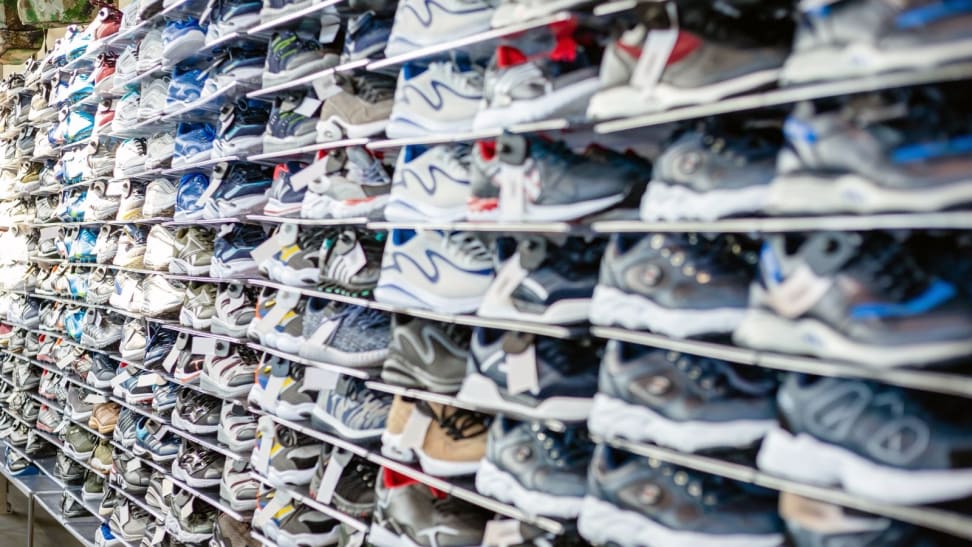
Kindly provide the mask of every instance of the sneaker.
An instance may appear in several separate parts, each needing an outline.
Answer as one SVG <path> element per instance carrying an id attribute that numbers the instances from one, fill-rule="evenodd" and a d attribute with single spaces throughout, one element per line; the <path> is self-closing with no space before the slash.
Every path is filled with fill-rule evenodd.
<path id="1" fill-rule="evenodd" d="M 320 108 L 320 120 L 317 127 L 317 142 L 330 142 L 347 138 L 351 139 L 369 137 L 380 134 L 385 130 L 394 102 L 395 78 L 377 73 L 369 73 L 359 76 L 350 77 L 340 82 L 341 92 L 328 98 Z"/>
<path id="2" fill-rule="evenodd" d="M 112 120 L 111 129 L 113 133 L 123 134 L 138 124 L 139 105 L 141 96 L 138 88 L 129 87 L 127 92 L 119 99 L 115 103 L 115 113 Z M 118 72 L 116 74 L 116 80 L 121 77 Z M 121 66 L 120 62 L 122 58 L 120 56 L 118 66 Z"/>
<path id="3" fill-rule="evenodd" d="M 216 294 L 216 289 L 212 284 L 191 284 L 187 287 L 186 302 L 179 315 L 180 323 L 184 326 L 198 330 L 209 330 L 215 310 L 214 306 Z"/>
<path id="4" fill-rule="evenodd" d="M 323 242 L 319 276 L 322 290 L 355 297 L 370 297 L 379 279 L 382 253 L 386 244 L 387 232 L 363 230 L 358 228 L 346 228 L 330 235 Z"/>
<path id="5" fill-rule="evenodd" d="M 215 358 L 204 363 L 203 371 L 200 377 L 200 387 L 208 392 L 217 393 L 224 398 L 240 398 L 248 394 L 254 383 L 253 378 L 260 361 L 257 356 L 251 349 L 241 346 L 236 346 L 227 356 Z"/>
<path id="6" fill-rule="evenodd" d="M 599 88 L 598 68 L 587 49 L 573 34 L 577 25 L 566 25 L 553 30 L 556 41 L 553 47 L 533 55 L 508 45 L 498 47 L 486 71 L 483 106 L 476 115 L 473 126 L 477 130 L 504 127 L 547 119 L 582 116 L 587 108 L 589 100 Z"/>
<path id="7" fill-rule="evenodd" d="M 168 168 L 173 159 L 175 147 L 174 137 L 168 133 L 161 133 L 155 135 L 148 139 L 146 146 L 146 151 L 145 168 L 149 170 L 164 168 Z"/>
<path id="8" fill-rule="evenodd" d="M 202 218 L 205 210 L 204 204 L 200 198 L 210 185 L 210 180 L 206 174 L 197 172 L 191 172 L 183 175 L 180 179 L 176 195 L 176 201 L 174 219 L 178 221 L 198 220 Z"/>
<path id="9" fill-rule="evenodd" d="M 227 460 L 223 470 L 219 489 L 220 493 L 220 498 L 236 511 L 253 511 L 257 505 L 257 496 L 260 483 L 253 476 L 253 471 L 248 462 L 233 460 Z"/>
<path id="10" fill-rule="evenodd" d="M 205 47 L 206 37 L 206 31 L 200 24 L 199 20 L 192 17 L 185 17 L 184 19 L 172 20 L 167 23 L 162 33 L 163 43 L 162 61 L 164 66 L 174 66 L 184 60 L 196 55 Z"/>
<path id="11" fill-rule="evenodd" d="M 470 350 L 470 370 L 457 397 L 461 401 L 483 408 L 539 420 L 581 421 L 587 418 L 597 386 L 598 364 L 601 358 L 601 347 L 587 343 L 527 335 L 523 336 L 478 327 L 473 334 Z M 509 357 L 524 354 L 528 360 L 532 354 L 537 370 L 537 386 L 528 391 L 515 394 L 509 391 Z"/>
<path id="12" fill-rule="evenodd" d="M 328 326 L 319 328 L 321 335 L 317 332 L 305 341 L 300 341 L 299 354 L 303 357 L 317 361 L 354 368 L 365 369 L 378 367 L 386 359 L 391 336 L 391 324 L 388 315 L 381 311 L 354 305 L 349 305 L 343 310 L 327 319 Z M 295 332 L 302 337 L 303 328 Z M 322 339 L 326 331 L 326 337 Z"/>
<path id="13" fill-rule="evenodd" d="M 283 31 L 274 34 L 269 43 L 266 69 L 262 77 L 262 84 L 264 88 L 276 86 L 336 66 L 340 61 L 340 51 L 323 45 L 317 41 L 298 32 L 288 31 Z"/>
<path id="14" fill-rule="evenodd" d="M 219 517 L 214 527 L 213 538 L 211 542 L 212 547 L 260 547 L 261 543 L 251 536 L 251 529 L 248 523 L 238 521 L 226 513 L 222 513 Z"/>
<path id="15" fill-rule="evenodd" d="M 185 452 L 173 462 L 173 474 L 178 478 L 185 481 L 188 486 L 195 488 L 209 488 L 220 485 L 226 457 L 215 452 L 198 450 Z"/>
<path id="16" fill-rule="evenodd" d="M 353 147 L 346 149 L 329 151 L 321 154 L 321 161 L 327 162 L 325 174 L 319 178 L 309 182 L 301 210 L 301 217 L 311 219 L 365 217 L 378 213 L 383 210 L 388 201 L 391 180 L 382 161 L 362 147 Z"/>
<path id="17" fill-rule="evenodd" d="M 213 246 L 212 233 L 204 229 L 194 227 L 190 228 L 183 228 L 176 232 L 173 244 L 173 258 L 168 267 L 170 273 L 199 276 L 205 275 L 210 271 L 213 252 Z"/>
<path id="18" fill-rule="evenodd" d="M 683 337 L 732 332 L 740 323 L 746 313 L 748 293 L 746 287 L 752 277 L 752 253 L 747 253 L 736 239 L 729 237 L 718 237 L 711 240 L 696 234 L 654 234 L 630 237 L 621 235 L 613 237 L 603 257 L 600 277 L 591 306 L 591 322 L 598 325 L 619 325 L 632 329 L 647 329 L 670 336 Z"/>
<path id="19" fill-rule="evenodd" d="M 471 328 L 451 323 L 443 323 L 397 314 L 392 317 L 392 338 L 388 348 L 388 355 L 383 364 L 381 374 L 382 381 L 394 385 L 448 394 L 458 392 L 466 373 L 471 332 Z"/>
<path id="20" fill-rule="evenodd" d="M 210 65 L 211 69 L 202 91 L 201 97 L 210 97 L 225 90 L 230 86 L 243 86 L 244 89 L 259 88 L 265 64 L 265 50 L 241 47 L 228 47 L 221 52 L 218 52 Z M 211 25 L 211 29 L 216 25 Z"/>
<path id="21" fill-rule="evenodd" d="M 233 155 L 243 156 L 261 152 L 263 144 L 263 134 L 269 118 L 270 113 L 266 103 L 256 100 L 245 100 L 241 99 L 233 103 L 228 103 L 221 108 L 219 118 L 219 126 L 216 139 L 213 143 L 212 154 L 213 159 L 221 158 Z"/>
<path id="22" fill-rule="evenodd" d="M 177 191 L 176 185 L 168 179 L 164 178 L 156 178 L 145 186 L 145 196 L 141 215 L 145 218 L 170 217 L 174 214 Z"/>
<path id="23" fill-rule="evenodd" d="M 479 316 L 500 319 L 520 320 L 549 324 L 570 324 L 585 323 L 590 315 L 590 303 L 598 277 L 598 271 L 604 249 L 604 242 L 590 243 L 579 237 L 566 238 L 561 246 L 542 238 L 526 238 L 521 240 L 516 251 L 501 268 L 497 275 L 498 282 L 491 285 L 477 312 Z"/>
<path id="24" fill-rule="evenodd" d="M 270 459 L 268 471 L 268 478 L 273 484 L 288 485 L 304 485 L 309 484 L 313 476 L 320 449 L 320 444 L 317 440 L 284 427 L 277 427 L 273 446 L 270 452 Z"/>
<path id="25" fill-rule="evenodd" d="M 428 542 L 435 545 L 478 545 L 482 543 L 487 522 L 493 518 L 492 512 L 449 495 L 385 467 L 376 483 L 376 508 L 369 533 L 369 542 L 378 545 L 392 545 L 403 540 L 417 543 Z"/>
<path id="26" fill-rule="evenodd" d="M 166 270 L 173 257 L 173 248 L 175 244 L 175 237 L 169 230 L 161 225 L 154 225 L 149 231 L 146 241 L 146 249 L 143 258 L 143 264 L 146 268 L 154 270 Z"/>
<path id="27" fill-rule="evenodd" d="M 145 140 L 136 138 L 124 141 L 118 148 L 116 155 L 116 160 L 114 172 L 115 178 L 124 178 L 125 176 L 145 170 L 145 164 L 147 153 L 147 144 Z"/>
<path id="28" fill-rule="evenodd" d="M 385 51 L 386 58 L 408 53 L 415 50 L 474 35 L 489 29 L 493 11 L 491 3 L 485 0 L 451 0 L 433 5 L 419 4 L 420 0 L 404 0 L 397 8 L 394 24 Z"/>
<path id="29" fill-rule="evenodd" d="M 224 402 L 221 413 L 217 437 L 218 441 L 237 453 L 245 453 L 252 450 L 256 442 L 257 421 L 255 415 L 251 414 L 241 405 L 230 402 Z"/>
<path id="30" fill-rule="evenodd" d="M 395 306 L 437 310 L 444 313 L 468 313 L 478 308 L 494 276 L 493 263 L 489 252 L 481 240 L 474 234 L 461 232 L 420 231 L 396 229 L 391 231 L 382 261 L 382 273 L 375 291 L 375 299 L 379 302 Z M 426 253 L 433 248 L 440 261 L 428 262 L 431 255 Z M 427 261 L 421 267 L 416 260 L 425 256 Z M 438 276 L 431 278 L 427 275 L 428 271 L 439 272 Z"/>
<path id="31" fill-rule="evenodd" d="M 769 491 L 741 485 L 728 479 L 685 469 L 599 445 L 595 450 L 589 473 L 588 494 L 584 501 L 578 521 L 578 531 L 583 538 L 595 544 L 615 543 L 621 545 L 658 543 L 661 537 L 665 545 L 675 545 L 681 542 L 699 546 L 724 545 L 728 537 L 746 546 L 777 546 L 783 542 L 782 525 L 778 514 L 776 496 Z M 639 492 L 639 496 L 628 496 L 622 492 Z"/>
<path id="32" fill-rule="evenodd" d="M 184 122 L 179 124 L 175 140 L 174 154 L 172 161 L 172 168 L 182 168 L 197 163 L 209 160 L 212 155 L 213 140 L 217 137 L 211 125 L 204 123 L 196 123 Z"/>
<path id="33" fill-rule="evenodd" d="M 272 184 L 272 173 L 269 168 L 257 165 L 236 162 L 230 163 L 223 162 L 216 165 L 213 169 L 213 176 L 217 189 L 205 206 L 204 219 L 232 218 L 248 214 L 258 214 L 262 212 L 268 201 L 268 193 Z"/>
<path id="34" fill-rule="evenodd" d="M 221 286 L 216 298 L 214 315 L 212 319 L 211 330 L 214 334 L 220 334 L 233 337 L 241 338 L 246 336 L 247 328 L 255 316 L 255 299 L 252 290 L 239 283 L 228 283 Z"/>
<path id="35" fill-rule="evenodd" d="M 311 416 L 311 423 L 315 429 L 333 433 L 343 438 L 355 440 L 379 439 L 385 427 L 386 420 L 391 403 L 392 396 L 366 388 L 363 381 L 350 377 L 342 376 L 332 390 L 321 390 Z"/>
<path id="36" fill-rule="evenodd" d="M 190 390 L 183 390 L 179 392 L 176 405 L 171 418 L 173 427 L 195 434 L 204 435 L 216 433 L 218 427 L 222 400 Z"/>
<path id="37" fill-rule="evenodd" d="M 582 426 L 570 426 L 563 432 L 557 432 L 544 428 L 536 422 L 515 422 L 500 416 L 493 421 L 488 434 L 486 454 L 476 475 L 476 488 L 480 493 L 514 505 L 525 512 L 563 519 L 572 519 L 578 516 L 587 491 L 587 472 L 594 446 Z"/>
<path id="38" fill-rule="evenodd" d="M 205 42 L 208 47 L 218 41 L 235 33 L 243 33 L 260 22 L 261 2 L 257 0 L 225 0 L 213 3 L 213 10 L 210 16 L 206 33 Z"/>
<path id="39" fill-rule="evenodd" d="M 313 106 L 317 100 L 313 95 L 301 92 L 295 92 L 291 94 L 277 97 L 274 101 L 263 138 L 263 153 L 277 152 L 305 146 L 315 143 L 316 133 L 316 110 L 304 110 L 305 105 L 309 104 Z"/>
<path id="40" fill-rule="evenodd" d="M 162 77 L 143 83 L 141 90 L 138 111 L 138 120 L 147 120 L 160 117 L 164 111 L 169 90 L 170 78 L 166 77 Z"/>
<path id="41" fill-rule="evenodd" d="M 200 99 L 208 77 L 208 73 L 200 69 L 174 69 L 167 92 L 165 112 L 174 112 Z"/>
<path id="42" fill-rule="evenodd" d="M 750 307 L 733 335 L 736 344 L 767 350 L 812 355 L 884 368 L 908 365 L 927 365 L 961 359 L 972 352 L 969 340 L 972 328 L 967 302 L 950 283 L 934 277 L 920 268 L 906 249 L 889 234 L 873 233 L 817 233 L 807 237 L 777 236 L 767 239 L 760 257 L 760 279 L 750 288 Z M 804 292 L 797 308 L 789 297 L 782 297 L 780 290 L 792 290 L 795 272 L 800 272 L 801 285 L 810 284 L 815 290 Z"/>
<path id="43" fill-rule="evenodd" d="M 953 148 L 964 130 L 928 133 L 930 129 L 956 113 L 937 97 L 913 96 L 905 100 L 888 100 L 877 95 L 868 95 L 830 109 L 808 103 L 799 104 L 784 123 L 785 144 L 774 165 L 773 176 L 765 190 L 765 212 L 778 215 L 823 214 L 868 214 L 900 211 L 929 212 L 952 208 L 972 202 L 972 184 L 959 174 L 972 162 L 972 156 Z"/>
<path id="44" fill-rule="evenodd" d="M 688 452 L 725 448 L 748 448 L 758 442 L 776 423 L 776 411 L 772 397 L 777 387 L 776 373 L 693 355 L 613 341 L 608 343 L 601 366 L 598 387 L 588 420 L 591 432 L 603 438 L 623 438 L 640 442 L 650 442 Z"/>
<path id="45" fill-rule="evenodd" d="M 138 49 L 137 66 L 140 74 L 154 70 L 162 66 L 164 47 L 163 28 L 153 28 L 142 39 L 139 43 Z"/>
<path id="46" fill-rule="evenodd" d="M 968 58 L 967 45 L 972 42 L 967 26 L 972 19 L 972 10 L 967 6 L 954 6 L 931 17 L 922 17 L 920 3 L 887 4 L 883 2 L 852 1 L 823 12 L 816 11 L 807 6 L 799 6 L 799 20 L 792 52 L 786 60 L 781 78 L 785 83 L 796 84 L 819 80 L 834 80 L 868 76 L 879 73 L 903 70 L 913 70 L 940 65 Z M 867 20 L 867 24 L 861 27 L 861 21 Z"/>
<path id="47" fill-rule="evenodd" d="M 381 57 L 388 43 L 393 22 L 393 17 L 380 16 L 374 11 L 370 10 L 348 18 L 342 56 L 342 62 L 347 63 L 364 59 Z"/>
<path id="48" fill-rule="evenodd" d="M 562 11 L 570 10 L 588 2 L 584 0 L 559 0 L 552 2 L 545 0 L 502 0 L 494 2 L 496 6 L 491 19 L 492 28 L 499 28 L 539 18 Z"/>
<path id="49" fill-rule="evenodd" d="M 411 63 L 405 64 L 399 75 L 391 117 L 385 133 L 391 138 L 403 138 L 418 137 L 434 134 L 456 134 L 472 131 L 473 123 L 483 97 L 483 80 L 481 71 L 474 67 L 444 61 L 431 63 L 427 66 Z"/>
<path id="50" fill-rule="evenodd" d="M 467 210 L 467 202 L 470 196 L 470 168 L 469 147 L 462 145 L 440 145 L 429 147 L 418 145 L 407 145 L 399 154 L 393 176 L 389 199 L 384 211 L 385 219 L 394 222 L 417 222 L 429 220 L 440 222 L 450 222 L 464 220 Z M 396 122 L 393 114 L 392 125 Z"/>
<path id="51" fill-rule="evenodd" d="M 267 202 L 263 211 L 263 215 L 282 217 L 292 217 L 299 216 L 303 200 L 306 193 L 306 187 L 299 190 L 295 190 L 291 181 L 292 176 L 307 166 L 305 162 L 293 161 L 275 165 L 273 173 L 273 179 Z"/>
<path id="52" fill-rule="evenodd" d="M 169 317 L 177 315 L 185 302 L 185 285 L 178 281 L 167 279 L 159 275 L 152 275 L 145 284 L 144 293 L 144 300 L 140 311 L 150 317 Z"/>

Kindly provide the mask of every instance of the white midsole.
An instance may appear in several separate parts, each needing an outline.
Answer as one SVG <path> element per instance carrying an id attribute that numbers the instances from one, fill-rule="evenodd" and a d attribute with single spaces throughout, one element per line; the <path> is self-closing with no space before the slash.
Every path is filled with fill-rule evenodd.
<path id="1" fill-rule="evenodd" d="M 625 328 L 637 330 L 647 330 L 675 337 L 686 337 L 717 333 L 730 333 L 739 325 L 746 313 L 745 308 L 681 309 L 671 309 L 660 306 L 642 295 L 625 292 L 613 287 L 599 285 L 595 288 L 591 305 L 590 322 L 596 325 L 619 325 Z"/>
<path id="2" fill-rule="evenodd" d="M 494 464 L 484 457 L 476 474 L 475 483 L 478 492 L 507 503 L 512 503 L 521 510 L 532 515 L 541 515 L 566 519 L 576 518 L 580 512 L 584 497 L 575 497 L 559 496 L 542 492 L 526 489 L 510 474 L 500 469 Z"/>
<path id="3" fill-rule="evenodd" d="M 902 211 L 931 212 L 972 202 L 972 179 L 935 189 L 931 188 L 896 189 L 884 187 L 857 174 L 846 174 L 835 177 L 818 176 L 811 174 L 778 175 L 768 188 L 765 207 L 768 212 L 785 214 L 846 212 L 853 213 L 872 213 Z"/>
<path id="4" fill-rule="evenodd" d="M 469 404 L 491 409 L 498 412 L 530 417 L 531 419 L 544 420 L 582 421 L 586 419 L 591 410 L 593 399 L 576 397 L 551 397 L 543 400 L 535 407 L 509 401 L 502 397 L 499 387 L 486 376 L 476 373 L 467 375 L 457 396 L 458 400 Z"/>

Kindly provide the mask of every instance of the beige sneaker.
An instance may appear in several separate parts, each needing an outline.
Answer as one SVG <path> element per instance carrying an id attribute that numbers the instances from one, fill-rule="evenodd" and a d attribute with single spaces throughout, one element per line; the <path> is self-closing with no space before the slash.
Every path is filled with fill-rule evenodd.
<path id="1" fill-rule="evenodd" d="M 478 469 L 480 461 L 485 454 L 488 428 L 491 420 L 491 416 L 441 404 L 419 401 L 414 406 L 415 411 L 421 412 L 432 417 L 432 421 L 427 431 L 422 447 L 416 450 L 423 471 L 436 476 L 454 476 L 475 474 Z"/>
<path id="2" fill-rule="evenodd" d="M 405 426 L 415 407 L 415 403 L 404 399 L 399 395 L 395 395 L 386 421 L 386 428 L 381 437 L 382 445 L 381 450 L 383 455 L 392 459 L 405 462 L 413 462 L 415 457 L 411 449 L 400 449 L 401 437 Z"/>
<path id="3" fill-rule="evenodd" d="M 113 432 L 119 416 L 120 408 L 116 403 L 103 403 L 95 406 L 92 411 L 92 415 L 89 421 L 89 426 L 103 434 L 109 434 Z"/>

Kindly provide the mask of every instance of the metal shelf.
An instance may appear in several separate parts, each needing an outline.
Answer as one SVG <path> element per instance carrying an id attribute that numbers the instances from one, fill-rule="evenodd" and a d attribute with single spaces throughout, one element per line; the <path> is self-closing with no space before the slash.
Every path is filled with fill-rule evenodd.
<path id="1" fill-rule="evenodd" d="M 242 344 L 247 342 L 247 340 L 220 334 L 215 334 L 208 331 L 199 330 L 183 326 L 177 323 L 165 323 L 161 326 L 166 329 L 188 334 L 194 336 L 209 338 L 225 341 L 232 344 Z"/>
<path id="2" fill-rule="evenodd" d="M 716 115 L 784 105 L 797 102 L 843 95 L 871 92 L 886 89 L 966 79 L 972 77 L 972 63 L 959 63 L 937 67 L 925 68 L 918 71 L 899 72 L 813 84 L 724 99 L 714 103 L 683 107 L 667 111 L 646 114 L 599 123 L 594 128 L 597 133 L 604 134 L 617 132 Z"/>
<path id="3" fill-rule="evenodd" d="M 247 33 L 252 35 L 265 33 L 268 30 L 294 22 L 323 10 L 328 7 L 336 5 L 344 1 L 342 0 L 323 0 L 323 1 L 312 5 L 308 7 L 255 26 L 247 30 Z"/>
<path id="4" fill-rule="evenodd" d="M 247 156 L 246 161 L 255 162 L 287 157 L 312 154 L 319 151 L 358 146 L 364 146 L 371 142 L 369 138 L 351 138 L 334 141 L 314 144 L 296 148 L 273 152 L 263 153 Z"/>
<path id="5" fill-rule="evenodd" d="M 366 225 L 369 229 L 382 230 L 402 229 L 421 230 L 466 231 L 477 232 L 526 233 L 586 234 L 591 232 L 590 228 L 585 225 L 562 222 L 534 223 L 528 222 L 382 222 L 370 222 Z"/>
<path id="6" fill-rule="evenodd" d="M 222 162 L 233 162 L 242 160 L 241 156 L 233 155 L 217 158 L 213 158 L 177 167 L 172 167 L 164 170 L 161 174 L 166 175 L 175 174 L 207 168 Z M 192 223 L 195 221 L 176 221 L 174 222 Z"/>
<path id="7" fill-rule="evenodd" d="M 247 219 L 251 221 L 261 223 L 284 224 L 293 224 L 305 226 L 341 226 L 366 225 L 368 222 L 367 218 L 361 217 L 357 217 L 342 219 L 310 219 L 286 217 L 281 217 L 261 215 L 247 215 Z"/>
<path id="8" fill-rule="evenodd" d="M 365 67 L 369 63 L 369 59 L 362 59 L 341 64 L 301 77 L 297 78 L 285 83 L 259 89 L 246 94 L 248 98 L 260 98 L 275 95 L 280 92 L 299 87 L 306 87 L 314 82 L 331 74 L 349 72 Z"/>
<path id="9" fill-rule="evenodd" d="M 250 342 L 246 344 L 250 349 L 272 355 L 300 364 L 331 371 L 335 373 L 362 379 L 367 379 L 372 377 L 368 370 L 358 369 L 320 362 L 308 359 L 259 344 Z"/>
<path id="10" fill-rule="evenodd" d="M 669 463 L 783 492 L 788 492 L 820 501 L 891 518 L 958 536 L 964 539 L 972 539 L 972 516 L 960 514 L 931 507 L 892 505 L 855 496 L 838 489 L 814 486 L 773 476 L 748 466 L 727 462 L 713 457 L 688 454 L 657 446 L 618 439 L 601 440 L 615 447 L 641 456 L 658 459 Z"/>
<path id="11" fill-rule="evenodd" d="M 430 145 L 473 141 L 496 138 L 505 133 L 519 134 L 524 133 L 532 133 L 550 131 L 562 131 L 568 129 L 579 129 L 590 124 L 584 121 L 573 122 L 566 119 L 550 119 L 504 127 L 449 134 L 440 134 L 409 138 L 378 140 L 373 141 L 366 147 L 375 150 L 398 148 L 409 145 Z"/>
<path id="12" fill-rule="evenodd" d="M 758 351 L 717 343 L 675 338 L 643 332 L 613 327 L 591 327 L 591 333 L 595 336 L 607 339 L 614 339 L 636 344 L 723 360 L 741 364 L 765 367 L 784 371 L 845 378 L 859 378 L 873 380 L 908 388 L 972 398 L 972 376 L 955 373 L 909 369 L 880 369 L 852 363 Z"/>

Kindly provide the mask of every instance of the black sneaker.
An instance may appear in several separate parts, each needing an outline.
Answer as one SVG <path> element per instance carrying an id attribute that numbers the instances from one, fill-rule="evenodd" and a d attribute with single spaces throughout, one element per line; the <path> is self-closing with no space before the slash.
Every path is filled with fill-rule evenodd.
<path id="1" fill-rule="evenodd" d="M 269 118 L 270 110 L 265 102 L 254 100 L 241 99 L 235 102 L 224 105 L 220 111 L 217 137 L 213 144 L 213 158 L 260 153 L 263 145 L 263 134 Z"/>
<path id="2" fill-rule="evenodd" d="M 761 279 L 752 286 L 749 310 L 733 336 L 737 344 L 759 349 L 811 355 L 881 367 L 933 364 L 960 359 L 972 355 L 972 306 L 953 285 L 928 274 L 917 265 L 906 248 L 887 233 L 823 233 L 808 235 L 781 235 L 767 238 L 760 260 Z"/>

